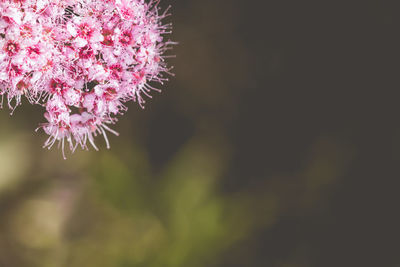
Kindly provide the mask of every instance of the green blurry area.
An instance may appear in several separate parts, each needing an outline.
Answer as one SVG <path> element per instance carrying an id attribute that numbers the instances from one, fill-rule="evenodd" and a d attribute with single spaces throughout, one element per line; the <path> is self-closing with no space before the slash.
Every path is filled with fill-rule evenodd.
<path id="1" fill-rule="evenodd" d="M 0 166 L 1 172 L 0 187 L 0 266 L 172 266 L 219 266 L 234 246 L 257 234 L 258 231 L 272 227 L 281 216 L 307 211 L 322 199 L 328 187 L 339 178 L 349 159 L 344 156 L 348 151 L 343 150 L 327 138 L 318 139 L 309 152 L 309 158 L 304 166 L 294 173 L 270 178 L 256 188 L 239 190 L 235 192 L 224 192 L 221 187 L 221 181 L 226 178 L 231 162 L 231 147 L 222 134 L 198 131 L 188 138 L 157 172 L 152 168 L 146 148 L 134 139 L 124 139 L 124 132 L 121 137 L 112 138 L 113 146 L 110 151 L 90 152 L 82 151 L 69 156 L 69 160 L 63 161 L 59 150 L 48 151 L 37 148 L 43 135 L 33 135 L 19 129 L 21 125 L 14 125 L 3 111 L 1 117 L 2 125 L 7 124 L 7 130 L 2 130 L 0 138 Z M 279 266 L 303 266 L 293 254 L 293 258 Z M 241 266 L 246 266 L 246 255 L 242 255 L 243 262 Z M 125 124 L 122 131 L 129 132 L 129 127 Z"/>

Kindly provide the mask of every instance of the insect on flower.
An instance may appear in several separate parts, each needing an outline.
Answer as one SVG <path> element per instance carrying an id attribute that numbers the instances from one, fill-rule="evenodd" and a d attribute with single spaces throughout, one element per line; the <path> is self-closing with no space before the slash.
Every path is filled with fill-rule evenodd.
<path id="1" fill-rule="evenodd" d="M 54 144 L 58 144 L 65 159 L 65 145 L 73 152 L 78 147 L 88 149 L 88 142 L 97 150 L 93 137 L 102 134 L 109 149 L 110 145 L 107 136 L 107 131 L 117 135 L 109 126 L 117 121 L 116 115 L 124 113 L 127 109 L 124 103 L 131 100 L 136 102 L 144 109 L 144 97 L 149 97 L 152 90 L 160 91 L 148 84 L 153 81 L 161 83 L 169 79 L 164 75 L 171 75 L 170 70 L 165 61 L 168 56 L 164 54 L 176 43 L 164 38 L 171 30 L 171 24 L 162 24 L 162 20 L 169 15 L 168 10 L 161 12 L 158 0 L 26 0 L 22 1 L 0 1 L 0 107 L 5 99 L 11 111 L 21 104 L 21 97 L 26 97 L 31 104 L 40 105 L 45 109 L 44 115 L 46 122 L 40 124 L 38 129 L 43 129 L 49 136 L 44 146 L 50 149 Z"/>

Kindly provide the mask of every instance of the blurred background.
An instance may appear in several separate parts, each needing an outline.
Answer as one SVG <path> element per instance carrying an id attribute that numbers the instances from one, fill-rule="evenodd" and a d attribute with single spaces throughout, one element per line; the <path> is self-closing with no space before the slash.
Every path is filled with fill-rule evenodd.
<path id="1" fill-rule="evenodd" d="M 41 108 L 24 105 L 11 117 L 7 108 L 0 110 L 0 267 L 80 267 L 84 266 L 151 267 L 261 267 L 400 266 L 400 201 L 399 186 L 400 162 L 399 87 L 399 16 L 394 1 L 306 1 L 162 0 L 162 6 L 172 5 L 172 16 L 165 21 L 175 24 L 172 39 L 179 42 L 173 52 L 178 57 L 170 60 L 176 75 L 142 110 L 134 103 L 128 104 L 129 110 L 114 128 L 120 133 L 120 137 L 110 137 L 112 148 L 108 151 L 101 137 L 96 139 L 101 151 L 79 151 L 63 160 L 59 149 L 45 150 L 40 148 L 47 137 L 42 132 L 34 133 L 37 123 L 44 121 Z"/>

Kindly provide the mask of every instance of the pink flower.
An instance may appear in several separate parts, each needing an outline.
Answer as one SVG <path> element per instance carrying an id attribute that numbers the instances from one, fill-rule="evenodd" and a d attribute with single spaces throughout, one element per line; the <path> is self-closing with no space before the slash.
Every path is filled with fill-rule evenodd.
<path id="1" fill-rule="evenodd" d="M 109 148 L 106 131 L 118 134 L 107 126 L 117 121 L 116 115 L 124 113 L 127 109 L 124 103 L 131 100 L 138 102 L 142 108 L 144 101 L 143 96 L 149 96 L 151 90 L 159 90 L 147 85 L 150 81 L 162 82 L 166 80 L 162 75 L 170 72 L 165 62 L 165 53 L 173 43 L 169 41 L 164 41 L 164 35 L 169 33 L 170 25 L 164 25 L 160 22 L 167 14 L 159 14 L 158 0 L 88 0 L 84 1 L 72 0 L 20 0 L 8 1 L 0 0 L 0 97 L 6 99 L 10 108 L 14 110 L 21 102 L 21 97 L 25 96 L 30 103 L 44 106 L 46 122 L 40 126 L 49 136 L 44 146 L 50 148 L 58 141 L 64 153 L 66 143 L 73 152 L 78 146 L 87 150 L 87 140 L 97 150 L 93 137 L 103 135 Z"/>
<path id="2" fill-rule="evenodd" d="M 19 44 L 17 42 L 10 40 L 5 44 L 4 51 L 9 55 L 7 56 L 11 57 L 15 55 L 19 52 L 20 48 Z"/>

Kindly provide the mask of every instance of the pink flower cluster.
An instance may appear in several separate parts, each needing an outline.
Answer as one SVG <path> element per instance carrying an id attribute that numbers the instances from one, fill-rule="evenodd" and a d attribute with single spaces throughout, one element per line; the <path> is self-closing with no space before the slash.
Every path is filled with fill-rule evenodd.
<path id="1" fill-rule="evenodd" d="M 73 152 L 79 146 L 87 150 L 87 140 L 97 149 L 93 140 L 97 134 L 103 135 L 109 148 L 106 131 L 118 134 L 107 126 L 116 122 L 116 115 L 121 114 L 127 109 L 124 103 L 131 100 L 137 102 L 142 107 L 145 102 L 143 95 L 150 97 L 149 92 L 156 89 L 149 85 L 150 81 L 162 82 L 167 80 L 162 73 L 169 73 L 164 54 L 174 43 L 164 40 L 163 36 L 170 31 L 170 24 L 165 25 L 160 22 L 168 13 L 159 13 L 158 0 L 93 0 L 0 0 L 0 100 L 2 105 L 4 97 L 13 111 L 21 102 L 21 97 L 25 96 L 32 104 L 42 105 L 46 111 L 44 115 L 47 121 L 39 126 L 50 136 L 44 146 L 50 148 L 58 141 L 64 153 L 65 139 Z"/>

